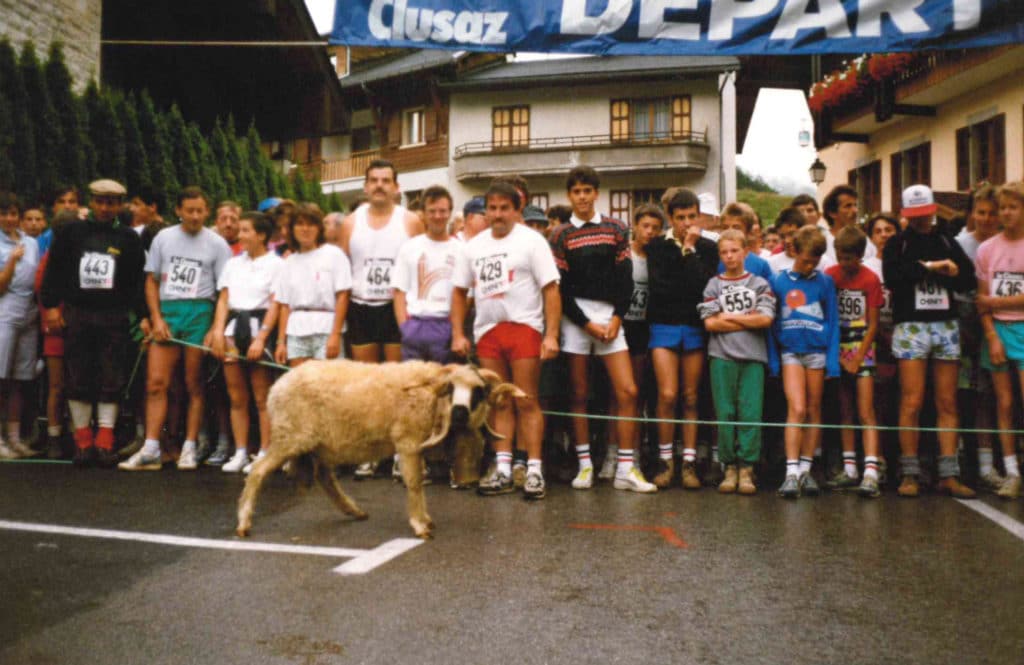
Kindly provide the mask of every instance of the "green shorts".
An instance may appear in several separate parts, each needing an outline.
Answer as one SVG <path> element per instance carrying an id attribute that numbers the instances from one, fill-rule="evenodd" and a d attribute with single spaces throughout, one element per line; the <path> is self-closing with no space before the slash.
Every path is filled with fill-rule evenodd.
<path id="1" fill-rule="evenodd" d="M 201 345 L 212 324 L 214 309 L 214 304 L 211 300 L 199 299 L 181 300 L 162 301 L 160 305 L 161 315 L 167 324 L 174 339 L 197 345 Z"/>

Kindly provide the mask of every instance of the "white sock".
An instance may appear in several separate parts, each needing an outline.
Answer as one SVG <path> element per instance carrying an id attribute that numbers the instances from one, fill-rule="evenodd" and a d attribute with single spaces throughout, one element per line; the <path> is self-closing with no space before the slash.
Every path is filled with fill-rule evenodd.
<path id="1" fill-rule="evenodd" d="M 627 475 L 634 468 L 633 455 L 632 449 L 628 449 L 620 448 L 618 454 L 616 475 L 623 476 Z"/>
<path id="2" fill-rule="evenodd" d="M 813 460 L 810 458 L 801 456 L 799 460 L 799 474 L 802 475 L 810 472 L 812 465 Z"/>
<path id="3" fill-rule="evenodd" d="M 527 462 L 527 473 L 533 473 L 542 474 L 542 459 L 529 459 Z"/>
<path id="4" fill-rule="evenodd" d="M 590 446 L 587 444 L 575 446 L 577 456 L 580 470 L 592 467 L 592 462 L 590 454 Z"/>
<path id="5" fill-rule="evenodd" d="M 847 476 L 853 479 L 858 479 L 858 472 L 856 462 L 856 452 L 843 452 L 844 470 Z"/>
<path id="6" fill-rule="evenodd" d="M 92 404 L 76 400 L 68 400 L 68 405 L 72 424 L 75 430 L 90 427 L 92 415 Z"/>
<path id="7" fill-rule="evenodd" d="M 59 437 L 62 433 L 62 427 L 59 425 L 48 425 L 47 432 L 48 436 L 53 437 Z"/>
<path id="8" fill-rule="evenodd" d="M 659 444 L 659 455 L 660 459 L 667 461 L 671 461 L 673 454 L 673 443 L 668 443 L 666 444 Z"/>
<path id="9" fill-rule="evenodd" d="M 100 428 L 108 428 L 113 429 L 116 423 L 118 412 L 118 405 L 115 403 L 97 403 L 97 423 Z"/>
<path id="10" fill-rule="evenodd" d="M 1017 457 L 1013 454 L 1004 456 L 1004 464 L 1007 476 L 1018 476 L 1020 475 Z"/>
<path id="11" fill-rule="evenodd" d="M 993 450 L 990 448 L 978 448 L 979 471 L 980 475 L 984 476 L 993 472 Z"/>
<path id="12" fill-rule="evenodd" d="M 799 476 L 799 469 L 800 463 L 798 459 L 787 459 L 786 466 L 786 475 L 795 477 Z"/>
<path id="13" fill-rule="evenodd" d="M 872 478 L 877 481 L 878 479 L 878 458 L 874 456 L 865 456 L 864 461 L 864 478 Z"/>
<path id="14" fill-rule="evenodd" d="M 506 475 L 511 475 L 512 452 L 496 452 L 497 471 Z"/>
<path id="15" fill-rule="evenodd" d="M 181 454 L 188 452 L 194 453 L 196 449 L 197 445 L 196 441 L 192 440 L 186 440 L 183 444 Z"/>
<path id="16" fill-rule="evenodd" d="M 682 457 L 684 463 L 694 463 L 696 460 L 696 449 L 692 448 L 684 448 Z"/>
<path id="17" fill-rule="evenodd" d="M 8 421 L 6 424 L 6 432 L 8 441 L 15 442 L 20 442 L 20 422 L 16 421 Z"/>
<path id="18" fill-rule="evenodd" d="M 145 457 L 150 457 L 159 456 L 161 452 L 160 443 L 158 439 L 146 439 L 142 448 L 142 452 Z"/>
<path id="19" fill-rule="evenodd" d="M 720 462 L 718 454 L 718 448 L 717 444 L 711 446 L 711 456 L 712 462 L 716 463 Z"/>

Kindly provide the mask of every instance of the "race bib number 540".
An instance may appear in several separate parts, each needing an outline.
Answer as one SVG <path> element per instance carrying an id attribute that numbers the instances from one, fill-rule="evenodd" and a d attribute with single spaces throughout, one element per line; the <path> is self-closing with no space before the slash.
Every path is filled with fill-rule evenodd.
<path id="1" fill-rule="evenodd" d="M 169 296 L 182 299 L 197 299 L 202 273 L 202 263 L 198 260 L 181 257 L 171 257 L 169 271 L 165 275 L 165 293 Z"/>
<path id="2" fill-rule="evenodd" d="M 80 260 L 79 271 L 79 281 L 81 290 L 108 290 L 113 289 L 116 264 L 115 256 L 97 252 L 85 252 Z"/>

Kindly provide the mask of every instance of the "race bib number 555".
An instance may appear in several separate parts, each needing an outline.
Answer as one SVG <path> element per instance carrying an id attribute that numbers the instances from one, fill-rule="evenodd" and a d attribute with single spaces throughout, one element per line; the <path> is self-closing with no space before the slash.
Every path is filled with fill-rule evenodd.
<path id="1" fill-rule="evenodd" d="M 725 286 L 719 298 L 719 302 L 723 312 L 727 314 L 746 314 L 752 312 L 756 304 L 756 293 L 751 289 L 745 286 Z"/>
<path id="2" fill-rule="evenodd" d="M 84 290 L 108 290 L 113 289 L 116 264 L 116 258 L 108 254 L 96 252 L 85 252 L 80 260 L 79 271 L 80 288 Z"/>

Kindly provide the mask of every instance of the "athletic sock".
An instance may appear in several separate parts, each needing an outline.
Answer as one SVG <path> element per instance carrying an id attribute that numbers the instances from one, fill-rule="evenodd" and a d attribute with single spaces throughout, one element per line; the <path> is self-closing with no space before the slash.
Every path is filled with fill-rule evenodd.
<path id="1" fill-rule="evenodd" d="M 1020 475 L 1017 457 L 1013 454 L 1004 456 L 1003 460 L 1007 476 L 1018 476 Z"/>
<path id="2" fill-rule="evenodd" d="M 847 476 L 853 479 L 858 479 L 858 472 L 856 462 L 856 452 L 843 452 L 844 470 Z"/>
<path id="3" fill-rule="evenodd" d="M 693 448 L 684 448 L 682 457 L 684 464 L 691 464 L 696 462 L 696 455 L 697 451 Z"/>
<path id="4" fill-rule="evenodd" d="M 512 452 L 496 452 L 496 467 L 498 472 L 507 475 L 511 475 Z"/>
<path id="5" fill-rule="evenodd" d="M 181 454 L 185 454 L 188 450 L 189 451 L 194 454 L 198 443 L 194 440 L 186 439 L 182 445 Z"/>
<path id="6" fill-rule="evenodd" d="M 88 403 L 76 400 L 68 400 L 68 404 L 72 425 L 74 429 L 78 429 L 90 427 L 92 414 L 92 405 Z"/>
<path id="7" fill-rule="evenodd" d="M 8 421 L 6 424 L 6 430 L 7 440 L 11 442 L 20 442 L 20 422 L 16 421 Z"/>
<path id="8" fill-rule="evenodd" d="M 711 459 L 713 463 L 719 463 L 718 444 L 711 445 Z"/>
<path id="9" fill-rule="evenodd" d="M 577 456 L 580 470 L 592 467 L 592 462 L 590 454 L 590 448 L 589 444 L 575 446 Z"/>
<path id="10" fill-rule="evenodd" d="M 992 448 L 978 448 L 979 472 L 981 476 L 985 476 L 993 472 L 993 452 Z"/>
<path id="11" fill-rule="evenodd" d="M 873 456 L 865 456 L 864 461 L 864 478 L 872 478 L 877 481 L 878 479 L 878 470 L 879 466 L 877 457 Z"/>
<path id="12" fill-rule="evenodd" d="M 634 465 L 633 456 L 633 450 L 631 449 L 620 448 L 618 454 L 616 475 L 623 476 L 628 474 L 632 470 Z"/>
<path id="13" fill-rule="evenodd" d="M 48 436 L 53 437 L 57 437 L 61 436 L 62 432 L 62 427 L 59 425 L 47 425 L 47 432 Z"/>
<path id="14" fill-rule="evenodd" d="M 161 452 L 160 443 L 158 439 L 147 439 L 144 442 L 143 447 L 141 451 L 145 457 L 149 457 L 150 458 L 160 456 Z"/>
<path id="15" fill-rule="evenodd" d="M 811 471 L 813 460 L 811 457 L 801 456 L 799 459 L 799 474 L 802 475 Z"/>
<path id="16" fill-rule="evenodd" d="M 526 466 L 527 466 L 527 473 L 535 473 L 542 474 L 542 459 L 528 459 Z"/>
<path id="17" fill-rule="evenodd" d="M 100 427 L 97 432 L 95 439 L 95 446 L 100 449 L 107 450 L 113 450 L 115 438 L 113 429 L 108 427 Z"/>
<path id="18" fill-rule="evenodd" d="M 790 476 L 799 477 L 799 460 L 795 459 L 787 459 L 786 464 L 786 475 Z"/>
<path id="19" fill-rule="evenodd" d="M 673 446 L 672 442 L 667 444 L 659 444 L 659 456 L 661 460 L 670 461 L 673 455 Z"/>
<path id="20" fill-rule="evenodd" d="M 118 411 L 118 405 L 115 403 L 101 403 L 97 403 L 97 423 L 100 428 L 114 428 L 117 419 Z"/>

